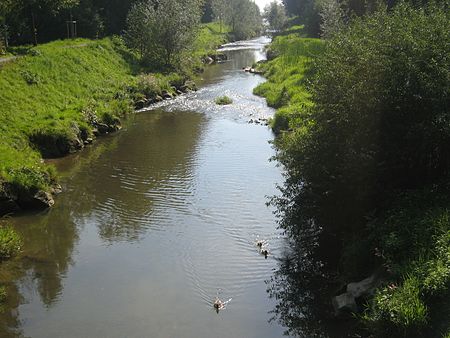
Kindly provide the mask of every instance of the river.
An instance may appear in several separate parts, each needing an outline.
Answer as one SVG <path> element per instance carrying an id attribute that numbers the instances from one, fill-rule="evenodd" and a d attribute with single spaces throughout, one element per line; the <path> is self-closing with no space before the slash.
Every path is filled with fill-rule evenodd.
<path id="1" fill-rule="evenodd" d="M 276 184 L 283 182 L 281 168 L 269 160 L 275 153 L 269 141 L 274 137 L 267 126 L 247 123 L 251 119 L 268 118 L 275 112 L 266 106 L 265 100 L 252 94 L 252 89 L 264 80 L 261 76 L 243 72 L 241 68 L 265 57 L 262 49 L 269 39 L 261 38 L 227 45 L 222 49 L 229 57 L 229 61 L 207 67 L 198 91 L 187 94 L 135 114 L 126 121 L 121 132 L 98 140 L 95 145 L 81 152 L 53 162 L 62 176 L 64 192 L 57 197 L 55 207 L 43 213 L 19 215 L 10 220 L 25 238 L 23 258 L 2 263 L 0 281 L 8 282 L 9 296 L 0 320 L 0 337 L 214 337 L 265 338 L 282 337 L 285 329 L 276 321 L 270 321 L 276 302 L 268 297 L 266 281 L 271 278 L 285 245 L 271 208 L 266 206 L 268 197 L 277 193 Z M 215 313 L 212 304 L 217 295 L 223 300 L 230 300 L 225 309 Z M 233 105 L 217 106 L 213 99 L 226 94 L 233 99 Z M 257 251 L 256 240 L 264 240 L 269 252 L 267 259 Z"/>

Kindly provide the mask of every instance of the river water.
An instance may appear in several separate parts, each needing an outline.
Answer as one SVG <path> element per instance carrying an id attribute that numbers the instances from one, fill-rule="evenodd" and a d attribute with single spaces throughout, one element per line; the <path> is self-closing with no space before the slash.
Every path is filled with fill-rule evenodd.
<path id="1" fill-rule="evenodd" d="M 277 229 L 273 210 L 265 205 L 269 197 L 277 193 L 276 184 L 282 182 L 281 169 L 269 160 L 275 153 L 269 142 L 274 137 L 267 126 L 246 123 L 251 119 L 271 117 L 274 111 L 266 106 L 265 100 L 252 95 L 252 89 L 265 79 L 259 76 L 243 72 L 242 68 L 264 57 L 263 49 L 268 39 L 260 38 L 255 40 L 230 44 L 222 50 L 229 55 L 230 61 L 208 67 L 203 76 L 200 90 L 160 104 L 130 117 L 120 133 L 100 139 L 94 147 L 54 162 L 61 174 L 65 192 L 58 196 L 55 208 L 37 215 L 20 215 L 10 220 L 25 238 L 23 258 L 2 263 L 0 282 L 7 282 L 9 295 L 0 320 L 0 337 L 230 337 L 249 338 L 282 337 L 284 329 L 275 321 L 269 322 L 276 303 L 268 297 L 266 281 L 270 279 L 285 245 L 281 232 Z M 215 313 L 212 304 L 217 295 L 223 300 L 230 300 L 225 309 Z M 235 101 L 227 107 L 214 104 L 215 97 L 227 95 Z M 256 240 L 263 240 L 270 253 L 267 259 L 257 251 Z"/>

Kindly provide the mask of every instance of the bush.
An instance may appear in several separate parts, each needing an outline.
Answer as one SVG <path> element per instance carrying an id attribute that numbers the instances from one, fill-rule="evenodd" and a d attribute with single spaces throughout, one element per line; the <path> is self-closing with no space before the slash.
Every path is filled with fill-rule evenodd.
<path id="1" fill-rule="evenodd" d="M 146 97 L 150 99 L 154 99 L 157 96 L 162 94 L 162 88 L 165 84 L 162 83 L 161 78 L 160 78 L 153 74 L 145 74 L 147 75 L 143 75 L 139 76 L 136 86 L 136 92 L 143 93 Z"/>
<path id="2" fill-rule="evenodd" d="M 215 103 L 219 105 L 228 105 L 233 103 L 233 100 L 227 96 L 222 96 L 215 99 Z"/>
<path id="3" fill-rule="evenodd" d="M 22 245 L 22 241 L 20 237 L 14 229 L 10 226 L 4 226 L 0 228 L 0 259 L 9 258 L 17 254 L 20 250 Z"/>

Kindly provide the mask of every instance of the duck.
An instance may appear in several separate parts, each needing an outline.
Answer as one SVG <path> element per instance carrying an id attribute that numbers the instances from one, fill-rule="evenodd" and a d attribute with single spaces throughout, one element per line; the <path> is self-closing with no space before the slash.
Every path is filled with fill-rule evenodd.
<path id="1" fill-rule="evenodd" d="M 262 249 L 261 252 L 262 256 L 263 254 L 266 260 L 267 259 L 269 252 L 267 249 Z"/>
<path id="2" fill-rule="evenodd" d="M 218 311 L 224 308 L 224 303 L 225 302 L 221 301 L 217 296 L 214 302 L 213 301 L 213 306 L 217 313 L 220 312 Z"/>

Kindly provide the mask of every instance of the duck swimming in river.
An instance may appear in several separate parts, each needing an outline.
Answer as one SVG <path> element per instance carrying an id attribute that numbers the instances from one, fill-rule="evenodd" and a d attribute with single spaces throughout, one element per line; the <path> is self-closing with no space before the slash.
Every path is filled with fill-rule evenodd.
<path id="1" fill-rule="evenodd" d="M 265 259 L 267 259 L 269 252 L 267 249 L 261 249 L 261 254 L 264 255 Z"/>
<path id="2" fill-rule="evenodd" d="M 217 296 L 213 304 L 213 306 L 217 313 L 220 312 L 218 311 L 224 308 L 224 304 Z"/>
<path id="3" fill-rule="evenodd" d="M 220 312 L 218 311 L 225 309 L 227 304 L 233 299 L 231 298 L 226 301 L 222 301 L 217 295 L 213 303 L 213 307 L 218 314 Z"/>

